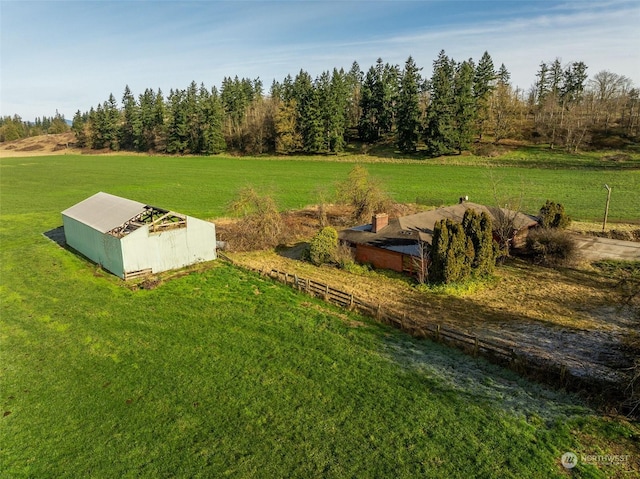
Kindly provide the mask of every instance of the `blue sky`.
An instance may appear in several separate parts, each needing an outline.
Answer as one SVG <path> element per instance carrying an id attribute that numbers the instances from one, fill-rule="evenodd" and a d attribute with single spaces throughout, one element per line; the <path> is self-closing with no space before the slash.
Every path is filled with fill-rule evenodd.
<path id="1" fill-rule="evenodd" d="M 70 119 L 77 110 L 86 111 L 107 99 L 112 92 L 119 101 L 127 83 L 136 96 L 148 88 L 161 88 L 166 95 L 170 88 L 186 88 L 191 81 L 219 87 L 224 76 L 261 77 L 267 91 L 273 79 L 279 80 L 304 68 L 314 77 L 334 67 L 349 69 L 354 59 L 365 72 L 379 57 L 390 63 L 402 65 L 410 54 L 427 77 L 431 75 L 432 62 L 441 49 L 459 62 L 470 57 L 477 61 L 487 49 L 497 67 L 503 62 L 511 72 L 513 85 L 526 90 L 532 85 L 539 62 L 560 58 L 562 62 L 585 61 L 590 76 L 603 69 L 627 76 L 640 87 L 640 1 L 521 1 L 513 0 L 491 1 L 390 1 L 386 0 L 332 1 L 293 0 L 285 1 L 0 1 L 0 116 L 18 114 L 25 120 L 53 115 L 56 109 Z"/>

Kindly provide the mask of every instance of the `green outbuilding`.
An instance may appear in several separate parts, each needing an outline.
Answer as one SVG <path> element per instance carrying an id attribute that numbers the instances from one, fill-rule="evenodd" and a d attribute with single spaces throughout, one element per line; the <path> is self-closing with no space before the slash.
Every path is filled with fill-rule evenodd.
<path id="1" fill-rule="evenodd" d="M 127 279 L 179 268 L 197 263 L 216 259 L 216 231 L 213 223 L 103 192 L 99 192 L 62 212 L 65 238 L 68 245 L 83 255 L 119 277 Z"/>

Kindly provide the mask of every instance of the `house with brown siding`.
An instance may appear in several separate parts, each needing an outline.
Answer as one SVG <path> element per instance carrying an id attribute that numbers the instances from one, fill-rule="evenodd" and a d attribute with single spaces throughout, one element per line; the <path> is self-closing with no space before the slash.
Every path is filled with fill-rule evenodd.
<path id="1" fill-rule="evenodd" d="M 392 219 L 386 213 L 374 215 L 372 223 L 351 228 L 340 232 L 339 237 L 341 242 L 350 246 L 357 262 L 370 264 L 377 268 L 388 269 L 399 272 L 413 273 L 416 267 L 416 260 L 422 257 L 422 247 L 430 247 L 433 237 L 433 230 L 436 223 L 443 219 L 449 219 L 461 223 L 466 209 L 473 209 L 479 214 L 485 212 L 491 217 L 495 235 L 496 226 L 508 221 L 513 227 L 509 238 L 510 246 L 516 248 L 524 245 L 529 230 L 539 224 L 535 217 L 504 208 L 490 207 L 462 200 L 459 204 Z"/>

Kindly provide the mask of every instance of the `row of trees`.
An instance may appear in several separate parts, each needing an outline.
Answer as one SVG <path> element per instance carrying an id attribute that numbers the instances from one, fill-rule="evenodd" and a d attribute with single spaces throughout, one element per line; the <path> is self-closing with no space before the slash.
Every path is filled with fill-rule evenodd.
<path id="1" fill-rule="evenodd" d="M 17 140 L 23 138 L 45 134 L 52 134 L 63 133 L 71 129 L 63 116 L 56 111 L 55 115 L 51 117 L 37 117 L 34 122 L 25 122 L 19 115 L 0 117 L 0 142 Z"/>
<path id="2" fill-rule="evenodd" d="M 431 157 L 471 149 L 475 141 L 490 138 L 496 143 L 509 138 L 539 141 L 574 151 L 606 136 L 624 136 L 637 140 L 640 124 L 640 94 L 628 78 L 606 71 L 599 72 L 589 79 L 587 65 L 578 61 L 562 64 L 559 59 L 541 63 L 534 83 L 528 92 L 512 87 L 509 72 L 504 64 L 496 69 L 489 53 L 485 52 L 477 63 L 470 59 L 458 62 L 441 51 L 433 63 L 431 76 L 423 77 L 413 58 L 409 57 L 402 68 L 379 60 L 364 73 L 355 61 L 350 70 L 336 69 L 324 72 L 314 79 L 305 71 L 272 83 L 267 94 L 260 79 L 224 78 L 219 90 L 192 83 L 185 89 L 172 89 L 166 97 L 161 90 L 147 89 L 136 97 L 127 86 L 120 102 L 113 95 L 87 112 L 75 114 L 72 127 L 80 146 L 96 149 L 151 151 L 170 153 L 212 154 L 228 150 L 247 154 L 334 153 L 343 151 L 349 143 L 392 145 L 402 153 L 425 152 Z"/>

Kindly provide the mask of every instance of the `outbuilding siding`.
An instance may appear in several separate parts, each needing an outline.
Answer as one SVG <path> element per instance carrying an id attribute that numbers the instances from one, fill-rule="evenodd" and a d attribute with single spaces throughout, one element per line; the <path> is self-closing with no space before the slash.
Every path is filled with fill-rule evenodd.
<path id="1" fill-rule="evenodd" d="M 187 227 L 154 233 L 150 232 L 148 227 L 143 227 L 122 238 L 123 247 L 124 269 L 128 273 L 151 268 L 154 273 L 182 267 L 199 262 L 216 259 L 215 224 L 187 216 Z"/>
<path id="2" fill-rule="evenodd" d="M 100 192 L 62 212 L 65 237 L 68 245 L 83 255 L 119 277 L 125 279 L 148 273 L 158 273 L 187 266 L 196 263 L 216 259 L 216 229 L 213 223 Z"/>
<path id="3" fill-rule="evenodd" d="M 116 275 L 122 278 L 124 277 L 123 259 L 121 243 L 119 239 L 109 235 L 104 234 L 91 227 L 72 218 L 63 215 L 63 223 L 66 241 L 68 245 L 89 259 Z"/>

